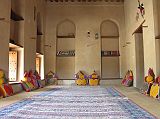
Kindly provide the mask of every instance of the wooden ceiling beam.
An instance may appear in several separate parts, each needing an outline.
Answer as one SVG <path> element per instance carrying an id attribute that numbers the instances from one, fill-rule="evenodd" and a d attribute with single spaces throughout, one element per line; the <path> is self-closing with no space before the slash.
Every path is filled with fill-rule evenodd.
<path id="1" fill-rule="evenodd" d="M 123 0 L 47 0 L 45 1 L 54 2 L 110 2 L 123 3 L 125 1 Z"/>

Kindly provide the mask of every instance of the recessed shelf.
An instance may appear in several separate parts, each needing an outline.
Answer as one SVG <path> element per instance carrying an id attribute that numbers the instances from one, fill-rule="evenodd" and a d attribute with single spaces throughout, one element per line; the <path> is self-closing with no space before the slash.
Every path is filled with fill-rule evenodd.
<path id="1" fill-rule="evenodd" d="M 119 57 L 121 55 L 103 55 L 105 56 L 101 56 L 104 57 Z"/>
<path id="2" fill-rule="evenodd" d="M 13 49 L 22 48 L 24 47 L 14 42 L 14 40 L 10 40 L 9 47 L 9 48 Z"/>
<path id="3" fill-rule="evenodd" d="M 20 21 L 24 20 L 23 17 L 22 17 L 17 14 L 12 10 L 11 11 L 11 19 L 15 21 Z"/>
<path id="4" fill-rule="evenodd" d="M 69 55 L 71 56 L 67 55 L 60 55 L 62 56 L 58 55 L 57 57 L 75 57 L 75 55 Z"/>
<path id="5" fill-rule="evenodd" d="M 37 29 L 37 35 L 43 35 L 43 33 Z"/>
<path id="6" fill-rule="evenodd" d="M 24 47 L 16 43 L 15 42 L 13 39 L 10 39 L 10 43 L 9 44 L 10 48 L 22 48 Z"/>
<path id="7" fill-rule="evenodd" d="M 75 36 L 73 35 L 71 36 L 57 36 L 57 38 L 75 38 Z"/>
<path id="8" fill-rule="evenodd" d="M 75 50 L 70 50 L 72 51 L 58 51 L 56 55 L 58 56 L 56 57 L 74 57 L 75 55 Z"/>
<path id="9" fill-rule="evenodd" d="M 119 51 L 101 51 L 101 56 L 104 57 L 119 57 L 120 55 Z"/>
<path id="10" fill-rule="evenodd" d="M 40 52 L 36 52 L 36 55 L 42 55 L 44 54 Z"/>
<path id="11" fill-rule="evenodd" d="M 119 38 L 119 36 L 101 36 L 101 38 Z"/>
<path id="12" fill-rule="evenodd" d="M 156 39 L 160 39 L 160 35 L 159 35 L 154 38 Z"/>

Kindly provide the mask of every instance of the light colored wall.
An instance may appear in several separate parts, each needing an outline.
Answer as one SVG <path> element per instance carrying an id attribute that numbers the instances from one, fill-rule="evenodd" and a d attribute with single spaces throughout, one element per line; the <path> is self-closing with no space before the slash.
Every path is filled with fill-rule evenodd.
<path id="1" fill-rule="evenodd" d="M 154 8 L 153 9 L 154 15 L 155 29 L 155 34 L 156 36 L 160 35 L 160 21 L 159 23 L 160 19 L 160 11 L 159 13 L 160 9 L 160 1 L 158 0 L 153 0 L 153 4 Z"/>
<path id="2" fill-rule="evenodd" d="M 75 69 L 75 57 L 57 57 L 56 60 L 56 71 L 59 79 L 74 79 Z M 74 23 L 71 22 L 73 21 L 66 20 L 61 22 L 57 25 L 57 35 L 60 36 L 64 36 L 75 35 L 76 29 Z M 57 38 L 56 44 L 57 50 L 58 51 L 66 51 L 75 50 L 75 38 Z"/>
<path id="3" fill-rule="evenodd" d="M 135 44 L 135 36 L 131 34 L 140 26 L 140 24 L 145 20 L 146 20 L 143 26 L 147 26 L 148 27 L 143 27 L 143 34 L 144 56 L 144 69 L 145 75 L 147 75 L 148 69 L 149 67 L 153 68 L 156 74 L 157 74 L 156 59 L 156 55 L 155 38 L 155 31 L 154 22 L 153 5 L 153 0 L 141 0 L 144 4 L 145 10 L 145 14 L 144 19 L 140 16 L 139 20 L 137 22 L 136 19 L 136 15 L 138 4 L 138 2 L 137 1 L 129 0 L 125 0 L 125 13 L 126 31 L 126 42 L 132 42 L 124 48 L 125 50 L 126 57 L 125 58 L 125 62 L 127 62 L 126 66 L 126 70 L 128 69 L 132 69 L 135 77 L 136 77 L 136 69 Z M 139 79 L 134 79 L 137 80 Z"/>
<path id="4" fill-rule="evenodd" d="M 22 55 L 22 58 L 17 58 L 22 60 L 24 61 L 20 61 L 21 67 L 23 67 L 23 69 L 20 71 L 24 70 L 35 69 L 35 64 L 36 50 L 36 31 L 37 31 L 36 27 L 36 23 L 37 22 L 33 21 L 33 6 L 35 5 L 42 14 L 42 16 L 40 17 L 44 18 L 45 9 L 44 11 L 45 5 L 45 0 L 11 0 L 13 1 L 7 0 L 0 0 L 0 11 L 4 11 L 2 12 L 0 12 L 0 18 L 5 18 L 5 20 L 1 21 L 0 22 L 0 43 L 3 44 L 3 47 L 0 47 L 0 56 L 1 54 L 0 61 L 0 69 L 1 69 L 5 70 L 6 74 L 7 78 L 8 77 L 9 67 L 9 39 L 11 38 L 15 38 L 18 44 L 22 45 L 24 47 L 24 51 L 23 48 L 20 52 L 20 55 Z M 10 17 L 11 5 L 12 7 L 12 8 L 16 13 L 20 15 L 25 19 L 24 21 L 16 22 L 10 21 Z M 42 19 L 42 28 L 44 32 L 44 25 L 43 27 L 44 22 Z M 23 72 L 21 72 L 21 76 L 23 76 Z M 39 7 L 39 4 L 41 4 L 41 7 Z M 21 78 L 23 77 L 19 77 L 19 81 Z M 11 28 L 10 30 L 10 26 L 11 24 Z M 31 39 L 34 37 L 35 39 Z M 43 50 L 43 46 L 41 49 Z M 11 4 L 12 2 L 12 6 Z M 14 28 L 14 32 L 13 30 Z"/>
<path id="5" fill-rule="evenodd" d="M 36 37 L 37 39 L 36 30 L 37 32 L 36 26 L 36 22 L 34 20 L 34 11 L 35 1 L 31 0 L 26 0 L 25 3 L 25 15 L 24 20 L 25 18 L 24 31 L 24 70 L 27 71 L 31 69 L 35 70 L 36 52 Z M 28 9 L 29 8 L 31 9 Z"/>
<path id="6" fill-rule="evenodd" d="M 40 42 L 38 46 L 39 48 L 38 47 L 39 50 L 38 51 L 43 54 L 44 54 L 44 47 L 45 33 L 45 21 L 46 23 L 45 18 L 45 11 L 46 13 L 45 8 L 46 3 L 45 2 L 47 1 L 43 0 L 36 0 L 36 6 L 35 4 L 36 8 L 36 12 L 40 14 L 39 18 L 37 15 L 37 19 L 40 19 L 36 21 L 36 25 L 39 25 L 40 24 L 41 31 L 43 35 L 42 36 L 38 36 L 39 38 L 38 37 L 38 42 Z M 37 23 L 38 22 L 40 23 Z"/>
<path id="7" fill-rule="evenodd" d="M 73 57 L 57 57 L 57 61 L 56 65 L 58 66 L 56 66 L 57 74 L 59 79 L 74 79 L 75 69 L 75 58 Z"/>
<path id="8" fill-rule="evenodd" d="M 7 77 L 8 77 L 8 73 L 9 65 L 8 67 L 9 59 L 9 40 L 10 36 L 9 38 L 10 30 L 10 13 L 11 5 L 10 0 L 0 0 L 0 18 L 5 18 L 5 20 L 0 20 L 0 45 L 1 43 L 0 52 L 0 69 L 3 69 L 5 72 Z"/>
<path id="9" fill-rule="evenodd" d="M 115 57 L 102 57 L 102 63 L 103 67 L 102 65 L 102 70 L 103 74 L 102 72 L 102 78 L 120 78 L 119 71 L 120 73 L 119 69 L 120 71 L 119 66 L 119 58 Z"/>
<path id="10" fill-rule="evenodd" d="M 45 1 L 43 0 L 26 0 L 25 3 L 25 15 L 24 19 L 25 17 L 24 34 L 24 70 L 28 70 L 32 69 L 35 70 L 35 63 L 36 55 L 36 51 L 37 47 L 36 49 L 37 32 L 37 20 L 34 20 L 34 6 L 38 8 L 36 8 L 36 13 L 40 12 L 41 14 L 41 29 L 43 34 L 44 32 L 44 23 L 43 25 L 44 21 L 43 22 L 44 18 L 44 14 L 45 10 L 44 12 Z M 42 43 L 43 44 L 44 37 L 43 35 L 41 41 L 38 42 L 41 42 L 40 48 L 39 48 L 42 53 L 43 53 L 43 47 Z M 43 7 L 41 6 L 44 5 Z"/>
<path id="11" fill-rule="evenodd" d="M 101 39 L 102 41 L 102 50 L 104 51 L 108 51 L 106 50 L 111 51 L 118 51 L 119 49 L 119 38 L 105 38 Z"/>
<path id="12" fill-rule="evenodd" d="M 157 38 L 156 41 L 155 40 L 156 44 L 155 42 L 156 45 L 156 63 L 157 69 L 156 67 L 157 71 L 156 71 L 158 76 L 159 75 L 160 75 L 160 11 L 159 13 L 160 9 L 160 1 L 158 0 L 153 0 L 153 4 L 154 6 L 153 10 L 154 14 L 154 20 L 155 24 L 154 22 L 155 31 L 155 35 L 156 37 L 159 36 L 158 40 Z"/>
<path id="13" fill-rule="evenodd" d="M 75 69 L 75 57 L 57 57 L 56 60 L 56 71 L 59 79 L 74 79 Z M 58 39 L 57 40 L 57 51 L 66 51 L 75 50 L 75 39 L 73 38 L 60 38 Z"/>
<path id="14" fill-rule="evenodd" d="M 45 50 L 46 57 L 45 60 L 46 67 L 46 71 L 50 71 L 51 70 L 56 71 L 55 66 L 56 68 L 56 28 L 58 23 L 66 19 L 69 19 L 75 23 L 76 27 L 76 36 L 75 47 L 76 51 L 75 62 L 75 72 L 77 72 L 80 70 L 84 71 L 88 74 L 92 73 L 94 69 L 95 70 L 100 74 L 101 74 L 101 42 L 100 38 L 96 40 L 95 37 L 95 33 L 98 33 L 100 36 L 100 26 L 102 22 L 103 21 L 109 19 L 115 21 L 118 26 L 120 30 L 120 52 L 121 50 L 121 45 L 123 44 L 124 36 L 125 29 L 124 28 L 124 16 L 123 6 L 121 5 L 114 6 L 109 6 L 101 5 L 103 6 L 80 5 L 52 5 L 50 2 L 47 6 L 47 11 L 46 16 L 47 14 L 46 23 L 46 33 L 45 44 L 49 44 L 53 47 L 46 47 Z M 87 37 L 87 32 L 90 31 L 91 35 L 88 39 Z M 123 68 L 123 61 L 120 60 L 121 68 L 122 70 Z M 115 12 L 110 12 L 110 11 L 114 11 Z"/>
<path id="15" fill-rule="evenodd" d="M 145 78 L 144 73 L 144 53 L 143 42 L 144 38 L 143 40 L 143 34 L 141 33 L 136 33 L 135 36 L 135 48 L 136 52 L 135 50 L 136 54 L 136 79 L 138 79 L 134 81 L 134 86 L 138 88 L 143 88 L 144 84 L 144 76 Z"/>

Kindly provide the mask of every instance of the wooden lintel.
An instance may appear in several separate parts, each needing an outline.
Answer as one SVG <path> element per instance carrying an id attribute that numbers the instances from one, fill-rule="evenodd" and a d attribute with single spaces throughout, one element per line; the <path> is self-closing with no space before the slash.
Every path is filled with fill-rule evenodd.
<path id="1" fill-rule="evenodd" d="M 142 31 L 143 29 L 142 28 L 145 21 L 145 19 L 140 25 L 132 34 L 133 35 L 136 33 L 140 33 L 141 32 L 142 33 L 141 29 Z"/>

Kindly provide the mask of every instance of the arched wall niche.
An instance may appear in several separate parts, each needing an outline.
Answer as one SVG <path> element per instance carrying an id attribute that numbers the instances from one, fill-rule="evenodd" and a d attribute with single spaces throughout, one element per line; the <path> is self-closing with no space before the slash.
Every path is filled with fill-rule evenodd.
<path id="1" fill-rule="evenodd" d="M 68 19 L 65 19 L 57 24 L 57 34 L 56 47 L 57 53 L 58 54 L 62 54 L 58 52 L 71 52 L 75 54 L 75 40 L 76 28 L 75 23 Z M 58 55 L 57 56 L 56 61 L 56 72 L 60 80 L 61 79 L 58 84 L 69 84 L 74 83 L 72 79 L 74 79 L 75 69 L 75 58 L 73 54 L 69 54 L 68 56 Z"/>
<path id="2" fill-rule="evenodd" d="M 101 29 L 100 27 L 101 32 L 101 36 L 119 36 L 119 31 L 118 26 L 114 21 L 110 20 L 104 20 L 101 24 Z"/>
<path id="3" fill-rule="evenodd" d="M 119 55 L 120 57 L 119 50 L 119 30 L 118 26 L 114 21 L 110 20 L 105 20 L 101 23 L 100 27 L 101 41 L 101 48 L 102 54 L 101 63 L 102 63 L 101 65 L 102 79 L 113 78 L 120 78 L 120 64 Z"/>
<path id="4" fill-rule="evenodd" d="M 66 19 L 62 21 L 57 25 L 57 36 L 75 36 L 76 28 L 76 27 L 73 21 L 69 20 L 70 19 Z"/>

